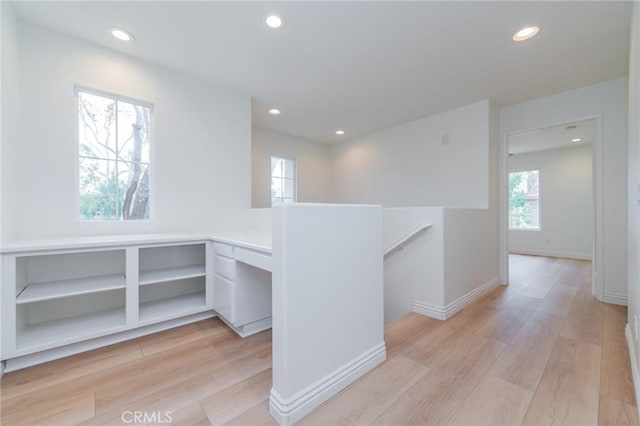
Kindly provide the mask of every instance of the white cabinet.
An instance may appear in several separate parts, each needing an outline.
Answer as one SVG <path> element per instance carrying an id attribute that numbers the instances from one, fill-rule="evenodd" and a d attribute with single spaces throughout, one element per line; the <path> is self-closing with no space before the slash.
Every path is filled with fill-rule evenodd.
<path id="1" fill-rule="evenodd" d="M 271 327 L 271 257 L 254 251 L 217 242 L 214 245 L 214 265 L 215 270 L 214 289 L 214 309 L 223 320 L 241 336 L 245 337 Z M 258 267 L 251 265 L 256 258 Z"/>
<path id="2" fill-rule="evenodd" d="M 143 244 L 104 248 L 98 247 L 66 248 L 62 250 L 36 251 L 23 250 L 18 253 L 3 254 L 2 307 L 2 360 L 8 360 L 8 371 L 100 346 L 214 316 L 213 305 L 213 264 L 208 259 L 213 257 L 213 241 L 192 241 L 149 245 Z"/>

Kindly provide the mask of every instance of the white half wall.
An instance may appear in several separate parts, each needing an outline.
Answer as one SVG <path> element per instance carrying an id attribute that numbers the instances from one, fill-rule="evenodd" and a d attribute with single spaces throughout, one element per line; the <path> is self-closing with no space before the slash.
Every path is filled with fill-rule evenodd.
<path id="1" fill-rule="evenodd" d="M 333 174 L 333 202 L 382 204 L 386 207 L 440 206 L 451 207 L 487 208 L 489 204 L 489 101 L 483 101 L 400 125 L 354 140 L 337 144 L 331 146 Z"/>
<path id="2" fill-rule="evenodd" d="M 380 206 L 295 203 L 278 205 L 273 208 L 273 383 L 270 398 L 270 411 L 281 424 L 293 423 L 386 359 L 386 352 L 383 331 L 383 212 Z"/>
<path id="3" fill-rule="evenodd" d="M 602 238 L 603 242 L 602 265 L 596 265 L 602 277 L 604 300 L 616 301 L 625 300 L 627 295 L 627 190 L 628 142 L 627 125 L 628 93 L 627 78 L 619 78 L 594 85 L 507 107 L 502 108 L 500 112 L 502 136 L 542 128 L 561 123 L 566 123 L 596 116 L 601 117 L 601 134 L 603 154 L 603 185 Z"/>
<path id="4" fill-rule="evenodd" d="M 592 147 L 590 144 L 574 147 L 519 154 L 509 157 L 509 172 L 532 170 L 540 170 L 540 202 L 541 230 L 509 230 L 509 250 L 513 253 L 529 254 L 584 259 L 591 259 L 593 240 L 593 186 L 592 177 L 593 164 Z"/>
<path id="5" fill-rule="evenodd" d="M 228 220 L 231 210 L 251 207 L 251 102 L 249 97 L 199 81 L 191 77 L 102 48 L 95 45 L 20 21 L 18 31 L 20 82 L 19 138 L 3 141 L 2 172 L 4 241 L 108 234 L 213 231 Z M 151 219 L 147 221 L 113 222 L 80 222 L 75 208 L 77 193 L 77 117 L 74 85 L 80 85 L 147 101 L 153 104 Z"/>
<path id="6" fill-rule="evenodd" d="M 297 167 L 297 201 L 302 202 L 313 202 L 318 203 L 329 202 L 331 197 L 331 169 L 328 145 L 254 127 L 252 135 L 252 173 L 252 207 L 257 208 L 271 207 L 271 167 L 270 156 L 276 156 L 296 159 Z"/>

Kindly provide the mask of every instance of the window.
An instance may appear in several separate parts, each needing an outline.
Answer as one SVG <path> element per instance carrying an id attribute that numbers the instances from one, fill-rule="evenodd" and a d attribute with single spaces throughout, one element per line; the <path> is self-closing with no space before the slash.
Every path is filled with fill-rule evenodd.
<path id="1" fill-rule="evenodd" d="M 271 195 L 272 205 L 279 203 L 287 203 L 296 201 L 296 160 L 287 158 L 275 157 L 271 157 Z"/>
<path id="2" fill-rule="evenodd" d="M 137 220 L 149 218 L 150 191 L 151 106 L 112 95 L 78 89 L 79 183 L 79 215 L 82 220 Z"/>
<path id="3" fill-rule="evenodd" d="M 539 170 L 531 170 L 529 171 L 514 172 L 509 174 L 509 225 L 511 229 L 540 229 L 540 211 L 539 188 Z"/>

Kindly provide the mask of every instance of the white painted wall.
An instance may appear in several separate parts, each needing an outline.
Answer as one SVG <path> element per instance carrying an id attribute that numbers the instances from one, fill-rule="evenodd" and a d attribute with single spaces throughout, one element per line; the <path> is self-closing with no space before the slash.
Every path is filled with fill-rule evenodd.
<path id="1" fill-rule="evenodd" d="M 382 204 L 386 207 L 432 206 L 487 208 L 489 203 L 489 100 L 476 103 L 397 126 L 354 140 L 331 146 L 333 173 L 333 201 Z M 442 139 L 447 134 L 450 142 L 443 146 Z"/>
<path id="2" fill-rule="evenodd" d="M 498 271 L 498 232 L 496 210 L 478 209 L 456 209 L 446 208 L 444 212 L 444 243 L 443 248 L 444 256 L 444 308 L 450 311 L 458 306 L 464 307 L 464 298 L 480 289 L 489 289 L 499 284 Z"/>
<path id="3" fill-rule="evenodd" d="M 500 110 L 502 135 L 540 128 L 559 123 L 568 122 L 601 114 L 602 131 L 604 187 L 603 236 L 603 264 L 598 266 L 603 274 L 604 292 L 605 300 L 625 300 L 627 295 L 627 167 L 628 160 L 627 125 L 628 91 L 626 78 L 621 78 L 504 108 Z"/>
<path id="4" fill-rule="evenodd" d="M 424 224 L 432 224 L 429 228 L 406 243 L 401 248 L 386 255 L 384 259 L 384 294 L 385 322 L 393 321 L 411 312 L 414 302 L 418 301 L 423 304 L 439 307 L 444 306 L 444 298 L 443 207 L 415 207 L 413 208 L 384 208 L 384 244 L 385 248 L 392 244 Z"/>
<path id="5" fill-rule="evenodd" d="M 88 235 L 160 232 L 214 231 L 230 217 L 229 209 L 248 208 L 251 202 L 251 108 L 249 97 L 218 88 L 165 68 L 130 58 L 79 40 L 24 23 L 20 23 L 18 37 L 20 56 L 20 139 L 3 141 L 3 197 L 4 241 Z M 75 209 L 77 161 L 75 83 L 151 102 L 155 105 L 153 117 L 153 158 L 152 219 L 147 222 L 114 223 L 78 222 Z"/>
<path id="6" fill-rule="evenodd" d="M 567 148 L 519 154 L 509 157 L 509 172 L 540 169 L 540 201 L 541 227 L 540 231 L 528 230 L 509 230 L 509 251 L 514 253 L 568 257 L 582 259 L 591 259 L 593 239 L 593 189 L 592 174 L 593 166 L 592 147 L 590 144 Z"/>
<path id="7" fill-rule="evenodd" d="M 629 149 L 628 158 L 629 171 L 628 180 L 628 194 L 629 198 L 628 209 L 628 326 L 630 333 L 630 346 L 635 359 L 631 359 L 634 371 L 638 371 L 640 367 L 640 348 L 638 340 L 634 335 L 635 323 L 640 316 L 640 214 L 638 190 L 640 183 L 640 4 L 634 2 L 630 48 L 629 89 L 629 111 L 628 144 Z M 637 399 L 640 385 L 637 381 L 638 377 L 634 376 L 634 381 Z"/>
<path id="8" fill-rule="evenodd" d="M 252 207 L 257 208 L 271 207 L 271 168 L 270 157 L 275 156 L 295 158 L 297 162 L 297 198 L 299 202 L 314 202 L 319 203 L 331 201 L 331 169 L 328 145 L 254 127 L 252 135 L 252 170 L 253 174 L 252 197 Z"/>
<path id="9" fill-rule="evenodd" d="M 15 140 L 17 130 L 16 121 L 17 110 L 19 103 L 19 70 L 17 36 L 17 26 L 16 17 L 9 3 L 1 1 L 0 6 L 0 182 L 4 182 L 6 177 L 2 164 L 5 154 L 2 146 L 6 143 Z M 5 222 L 3 212 L 0 208 L 0 243 L 5 233 Z M 0 184 L 0 204 L 6 205 L 3 188 Z M 2 302 L 0 298 L 0 318 L 2 318 Z M 2 262 L 0 262 L 0 276 L 2 276 Z M 0 338 L 0 353 L 2 353 L 1 340 Z M 4 372 L 0 366 L 0 375 Z"/>

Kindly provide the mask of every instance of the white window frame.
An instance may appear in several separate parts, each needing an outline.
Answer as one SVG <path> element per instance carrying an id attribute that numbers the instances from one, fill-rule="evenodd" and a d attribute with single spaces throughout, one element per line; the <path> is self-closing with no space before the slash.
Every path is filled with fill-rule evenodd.
<path id="1" fill-rule="evenodd" d="M 271 163 L 274 158 L 279 159 L 292 161 L 293 163 L 293 198 L 291 202 L 296 203 L 297 201 L 297 194 L 298 184 L 297 186 L 298 170 L 297 159 L 293 157 L 289 157 L 280 155 L 271 155 L 270 158 L 269 168 L 270 172 L 269 179 L 270 189 L 271 187 L 271 183 L 274 178 L 271 169 Z M 271 206 L 277 203 L 274 203 L 274 198 L 270 194 Z M 283 203 L 284 201 L 283 197 L 278 203 Z M 280 178 L 284 180 L 286 178 Z M 271 189 L 269 192 L 271 193 Z"/>
<path id="2" fill-rule="evenodd" d="M 538 173 L 538 226 L 534 228 L 522 227 L 511 227 L 510 213 L 509 208 L 507 212 L 507 217 L 508 227 L 509 231 L 519 231 L 534 232 L 538 232 L 542 230 L 542 207 L 541 194 L 542 190 L 541 185 L 541 172 L 539 168 L 531 168 L 533 169 L 528 169 L 509 171 L 507 174 L 507 182 L 511 174 L 516 173 L 528 172 L 537 171 Z M 508 192 L 507 203 L 508 204 L 510 196 Z"/>
<path id="3" fill-rule="evenodd" d="M 156 162 L 155 153 L 155 122 L 154 115 L 155 107 L 153 103 L 139 99 L 81 85 L 74 85 L 74 104 L 75 140 L 74 161 L 75 165 L 74 186 L 74 223 L 79 224 L 138 224 L 142 223 L 149 224 L 155 222 L 155 200 L 156 196 L 155 185 L 156 179 L 155 166 Z M 145 219 L 125 220 L 121 218 L 115 219 L 85 219 L 80 216 L 80 164 L 79 113 L 79 94 L 80 92 L 108 98 L 149 108 L 150 112 L 150 136 L 149 156 L 150 160 L 149 169 L 150 176 L 149 183 L 149 217 Z"/>

